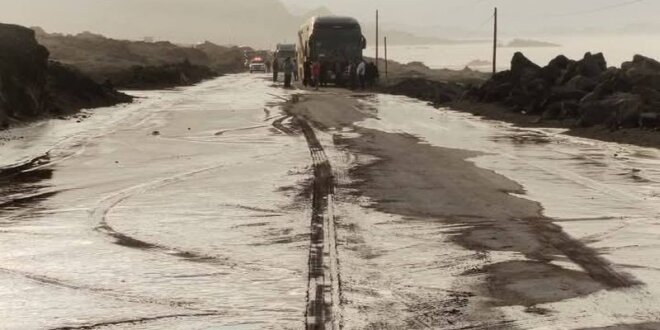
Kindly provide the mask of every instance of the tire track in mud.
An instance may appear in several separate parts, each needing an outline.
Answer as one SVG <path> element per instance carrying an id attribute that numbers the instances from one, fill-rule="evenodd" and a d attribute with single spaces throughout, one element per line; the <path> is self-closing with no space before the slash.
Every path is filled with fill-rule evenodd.
<path id="1" fill-rule="evenodd" d="M 53 328 L 49 330 L 88 330 L 111 326 L 132 325 L 136 325 L 143 324 L 149 322 L 164 320 L 168 319 L 187 318 L 193 318 L 215 316 L 220 316 L 225 315 L 225 313 L 211 312 L 206 313 L 175 314 L 129 319 L 110 321 L 86 325 L 78 326 L 69 326 Z"/>
<path id="2" fill-rule="evenodd" d="M 147 192 L 157 188 L 161 188 L 168 185 L 180 182 L 197 175 L 222 168 L 225 165 L 215 165 L 159 179 L 128 188 L 117 192 L 104 198 L 92 212 L 91 216 L 98 224 L 95 230 L 115 240 L 115 244 L 129 248 L 137 249 L 145 251 L 151 251 L 166 255 L 177 257 L 192 262 L 220 265 L 233 268 L 237 268 L 249 271 L 263 271 L 263 266 L 257 266 L 247 265 L 232 261 L 230 257 L 204 254 L 198 252 L 185 250 L 161 244 L 144 241 L 121 232 L 117 230 L 108 223 L 108 216 L 111 211 L 125 201 L 133 197 Z"/>
<path id="3" fill-rule="evenodd" d="M 291 136 L 296 135 L 296 132 L 290 128 L 284 125 L 284 121 L 288 120 L 288 119 L 292 118 L 292 117 L 288 115 L 280 118 L 276 120 L 272 123 L 272 126 L 278 130 L 286 134 Z"/>
<path id="4" fill-rule="evenodd" d="M 304 119 L 295 118 L 296 125 L 300 126 L 308 144 L 313 162 L 314 177 L 313 186 L 310 244 L 310 250 L 308 262 L 309 271 L 306 316 L 306 330 L 340 329 L 341 325 L 340 300 L 340 286 L 334 211 L 334 178 L 332 168 L 323 148 L 316 136 L 313 129 Z"/>
<path id="5" fill-rule="evenodd" d="M 92 217 L 98 224 L 95 230 L 115 239 L 115 243 L 122 246 L 144 250 L 150 250 L 165 254 L 182 258 L 186 260 L 195 262 L 216 263 L 222 264 L 226 266 L 235 267 L 240 266 L 236 263 L 230 262 L 228 258 L 222 258 L 215 256 L 211 256 L 154 243 L 147 242 L 130 236 L 120 232 L 113 228 L 109 223 L 107 217 L 112 210 L 123 202 L 132 197 L 146 192 L 150 190 L 178 182 L 202 173 L 212 171 L 224 166 L 222 165 L 216 165 L 172 176 L 159 179 L 122 190 L 104 198 L 92 212 Z"/>
<path id="6" fill-rule="evenodd" d="M 179 308 L 186 310 L 200 312 L 210 312 L 207 310 L 189 307 L 193 302 L 158 299 L 119 291 L 112 289 L 102 288 L 75 284 L 59 279 L 22 271 L 0 268 L 0 273 L 4 273 L 13 276 L 22 277 L 26 279 L 42 285 L 55 287 L 89 293 L 118 301 L 143 304 L 148 304 L 166 306 L 174 308 Z"/>

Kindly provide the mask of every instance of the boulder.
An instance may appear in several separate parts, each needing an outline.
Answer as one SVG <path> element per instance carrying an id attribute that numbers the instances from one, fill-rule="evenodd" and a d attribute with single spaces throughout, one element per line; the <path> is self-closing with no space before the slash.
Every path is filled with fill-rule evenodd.
<path id="1" fill-rule="evenodd" d="M 562 86 L 560 87 L 555 87 L 551 88 L 545 100 L 545 104 L 547 104 L 564 101 L 579 101 L 588 94 L 584 91 L 576 89 L 570 89 L 566 87 Z"/>
<path id="2" fill-rule="evenodd" d="M 408 78 L 392 86 L 386 88 L 387 92 L 397 95 L 405 95 L 410 97 L 428 101 L 435 105 L 441 104 L 454 101 L 460 98 L 464 94 L 465 88 L 457 84 L 434 81 L 422 78 Z"/>
<path id="3" fill-rule="evenodd" d="M 639 121 L 639 117 L 643 104 L 640 96 L 628 93 L 616 93 L 602 100 L 586 102 L 581 102 L 579 111 L 580 113 L 579 126 L 587 127 L 602 124 L 613 129 L 624 127 L 636 127 Z"/>
<path id="4" fill-rule="evenodd" d="M 587 92 L 593 91 L 597 85 L 597 81 L 594 79 L 586 77 L 587 76 L 577 75 L 563 85 L 567 90 Z"/>
<path id="5" fill-rule="evenodd" d="M 593 55 L 590 53 L 586 53 L 584 57 L 579 63 L 579 74 L 580 74 L 586 77 L 596 77 L 603 72 L 607 70 L 607 63 L 603 54 L 599 53 Z"/>
<path id="6" fill-rule="evenodd" d="M 536 77 L 541 74 L 541 67 L 531 61 L 527 58 L 520 52 L 516 52 L 513 57 L 511 61 L 511 78 L 515 81 L 521 82 L 533 80 Z"/>
<path id="7" fill-rule="evenodd" d="M 607 64 L 603 54 L 602 53 L 598 53 L 594 55 L 588 52 L 584 55 L 583 59 L 580 60 L 569 65 L 564 75 L 561 79 L 561 83 L 565 84 L 576 76 L 580 75 L 589 78 L 596 78 L 602 73 L 607 70 Z"/>
<path id="8" fill-rule="evenodd" d="M 642 86 L 660 90 L 660 62 L 650 58 L 639 55 L 635 55 L 632 62 L 627 62 L 622 65 L 622 71 L 624 72 L 625 78 L 627 78 L 631 85 L 636 86 Z"/>
<path id="9" fill-rule="evenodd" d="M 549 62 L 547 66 L 542 68 L 542 74 L 545 79 L 550 82 L 555 83 L 561 78 L 568 68 L 574 62 L 563 55 L 560 55 L 555 58 Z"/>
<path id="10" fill-rule="evenodd" d="M 566 119 L 577 118 L 579 114 L 579 103 L 575 101 L 560 101 L 558 102 L 550 103 L 545 109 L 542 115 L 542 119 L 559 119 L 563 120 Z"/>

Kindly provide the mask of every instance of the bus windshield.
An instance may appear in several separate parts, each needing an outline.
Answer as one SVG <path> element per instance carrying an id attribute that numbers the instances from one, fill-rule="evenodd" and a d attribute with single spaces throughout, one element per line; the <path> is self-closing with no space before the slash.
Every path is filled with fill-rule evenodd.
<path id="1" fill-rule="evenodd" d="M 315 31 L 312 40 L 310 40 L 310 45 L 313 53 L 321 58 L 336 58 L 338 57 L 347 60 L 355 59 L 359 57 L 362 49 L 361 44 L 362 36 L 359 29 L 342 30 L 336 29 Z"/>

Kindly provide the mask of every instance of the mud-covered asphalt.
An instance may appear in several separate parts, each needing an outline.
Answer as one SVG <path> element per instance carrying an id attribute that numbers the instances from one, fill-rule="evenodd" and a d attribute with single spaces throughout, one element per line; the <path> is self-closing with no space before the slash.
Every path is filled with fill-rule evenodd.
<path id="1" fill-rule="evenodd" d="M 0 329 L 562 329 L 655 329 L 660 327 L 660 264 L 656 261 L 660 208 L 660 151 L 567 137 L 554 130 L 521 129 L 403 98 L 330 89 L 316 92 L 285 90 L 256 75 L 232 75 L 183 89 L 139 93 L 140 103 L 95 111 L 83 121 L 53 120 L 0 133 Z"/>

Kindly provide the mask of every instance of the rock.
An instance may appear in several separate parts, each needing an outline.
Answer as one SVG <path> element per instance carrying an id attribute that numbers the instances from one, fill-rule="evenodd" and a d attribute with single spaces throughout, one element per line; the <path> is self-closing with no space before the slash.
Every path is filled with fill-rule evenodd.
<path id="1" fill-rule="evenodd" d="M 554 102 L 547 106 L 542 114 L 542 119 L 557 119 L 561 117 L 563 106 L 563 102 Z"/>
<path id="2" fill-rule="evenodd" d="M 660 109 L 660 90 L 655 89 L 643 86 L 636 86 L 632 89 L 632 93 L 638 95 L 642 98 L 642 102 L 647 105 L 653 108 Z"/>
<path id="3" fill-rule="evenodd" d="M 423 78 L 409 78 L 411 79 L 406 79 L 392 86 L 386 88 L 387 92 L 397 95 L 404 95 L 426 101 L 429 101 L 435 105 L 454 101 L 460 98 L 464 92 L 464 88 L 460 85 L 435 81 L 431 81 Z"/>
<path id="4" fill-rule="evenodd" d="M 154 136 L 159 136 L 160 135 L 160 131 L 156 131 L 158 130 L 152 132 L 153 137 Z"/>
<path id="5" fill-rule="evenodd" d="M 541 67 L 531 61 L 527 58 L 520 52 L 516 52 L 513 57 L 511 61 L 511 72 L 513 79 L 517 79 L 530 72 L 540 72 Z"/>
<path id="6" fill-rule="evenodd" d="M 622 65 L 622 70 L 625 76 L 633 86 L 642 86 L 660 90 L 660 63 L 653 59 L 639 55 L 635 55 L 632 62 L 627 62 Z"/>
<path id="7" fill-rule="evenodd" d="M 579 74 L 580 74 L 586 77 L 596 77 L 603 72 L 607 70 L 607 63 L 603 54 L 602 53 L 598 53 L 594 55 L 590 53 L 586 53 L 584 57 L 579 63 Z"/>
<path id="8" fill-rule="evenodd" d="M 660 127 L 660 113 L 656 112 L 642 112 L 639 117 L 639 120 L 638 124 L 640 128 L 655 128 Z"/>
<path id="9" fill-rule="evenodd" d="M 602 53 L 598 53 L 594 55 L 590 53 L 586 53 L 582 60 L 573 63 L 569 65 L 564 75 L 561 79 L 561 83 L 565 84 L 576 76 L 580 75 L 589 78 L 596 78 L 602 73 L 607 70 L 607 64 L 605 59 Z"/>
<path id="10" fill-rule="evenodd" d="M 589 92 L 594 90 L 597 85 L 597 80 L 589 78 L 581 75 L 577 75 L 570 80 L 564 84 L 564 87 L 569 90 L 578 91 Z"/>
<path id="11" fill-rule="evenodd" d="M 636 127 L 639 121 L 639 117 L 642 107 L 642 101 L 639 95 L 627 93 L 617 93 L 599 101 L 585 102 L 580 103 L 580 114 L 579 125 L 585 127 L 603 124 L 613 129 L 624 127 Z"/>
<path id="12" fill-rule="evenodd" d="M 587 93 L 581 90 L 575 89 L 571 89 L 564 86 L 559 87 L 555 87 L 551 89 L 545 103 L 550 103 L 569 100 L 574 101 L 578 101 L 582 99 Z"/>
<path id="13" fill-rule="evenodd" d="M 574 63 L 575 61 L 569 59 L 565 56 L 563 55 L 559 55 L 549 62 L 548 66 L 546 67 L 550 67 L 561 70 L 566 70 L 570 64 Z"/>
<path id="14" fill-rule="evenodd" d="M 555 58 L 549 62 L 549 63 L 546 67 L 542 68 L 542 74 L 546 80 L 550 82 L 555 83 L 561 78 L 568 68 L 574 62 L 563 55 L 560 55 Z"/>

